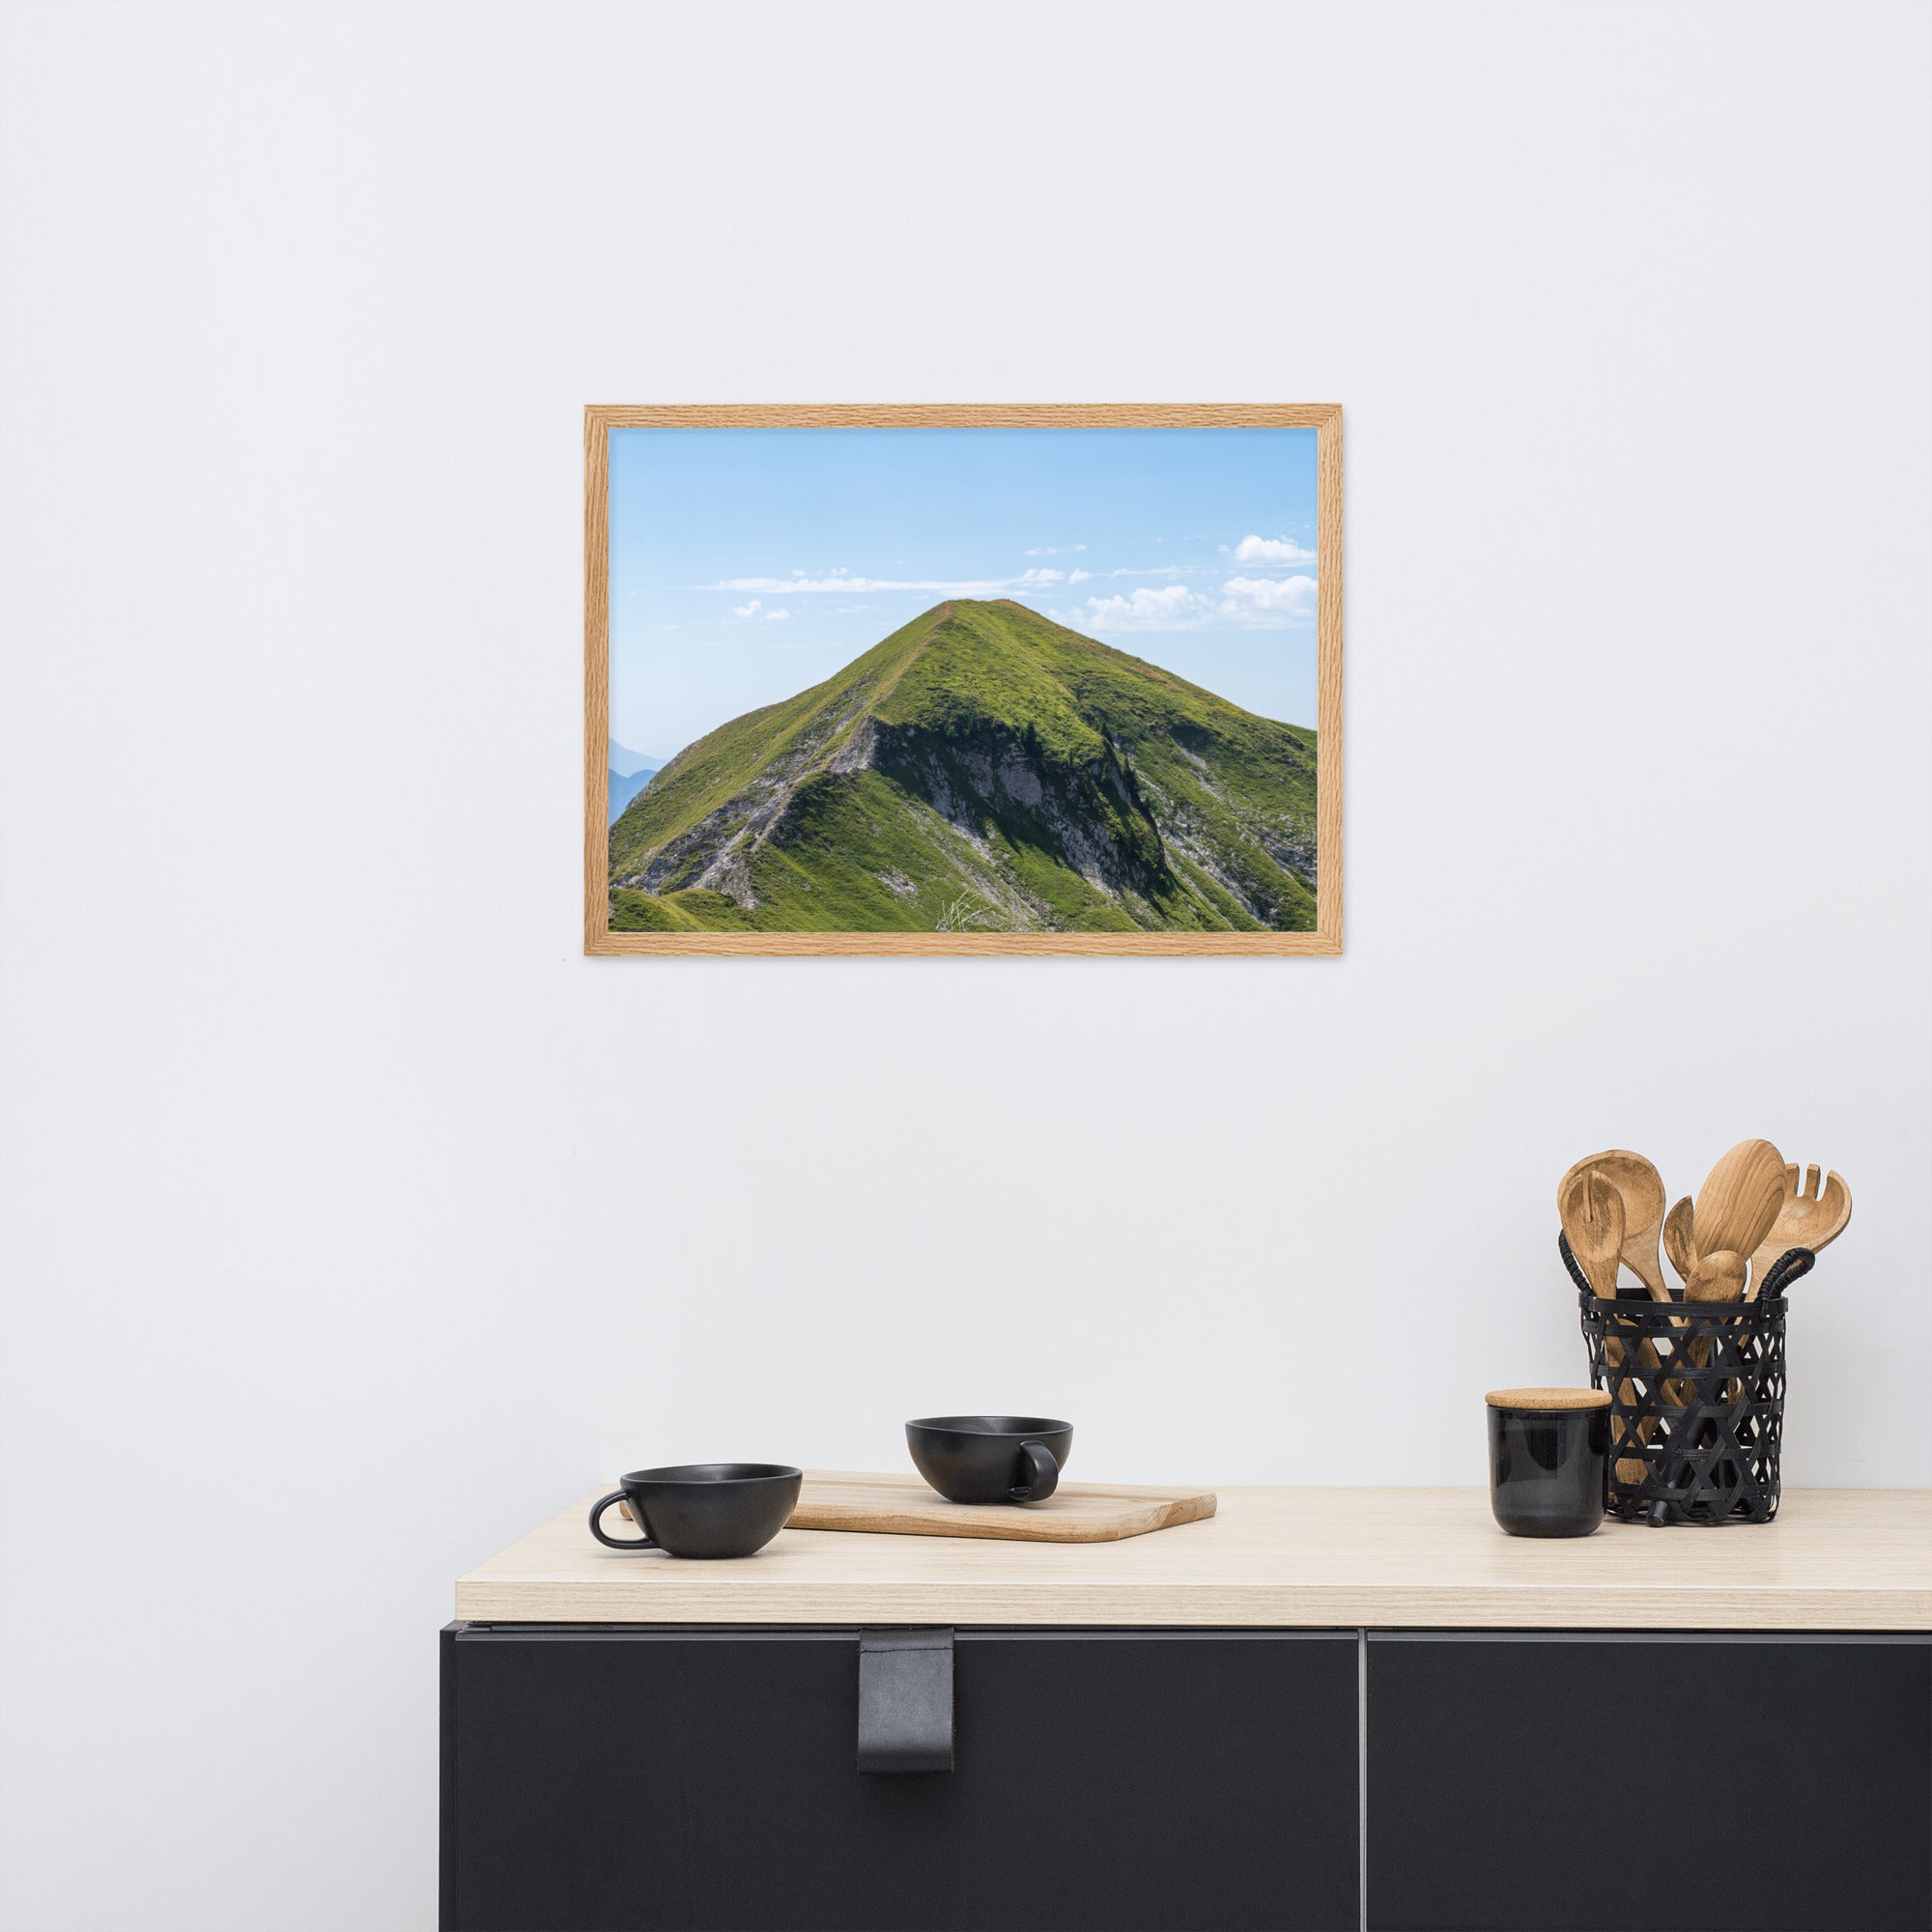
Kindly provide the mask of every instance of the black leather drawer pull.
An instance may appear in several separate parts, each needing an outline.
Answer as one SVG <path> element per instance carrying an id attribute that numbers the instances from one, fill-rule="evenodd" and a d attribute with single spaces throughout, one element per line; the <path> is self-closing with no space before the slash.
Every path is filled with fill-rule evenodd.
<path id="1" fill-rule="evenodd" d="M 862 1632 L 860 1639 L 857 1767 L 865 1774 L 951 1773 L 953 1768 L 953 1632 L 950 1629 Z"/>

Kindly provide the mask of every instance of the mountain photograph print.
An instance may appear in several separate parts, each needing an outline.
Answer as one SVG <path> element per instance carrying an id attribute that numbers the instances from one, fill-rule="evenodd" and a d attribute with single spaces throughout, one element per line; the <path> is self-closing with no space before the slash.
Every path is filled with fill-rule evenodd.
<path id="1" fill-rule="evenodd" d="M 590 953 L 1332 953 L 1340 952 L 1340 407 L 1325 405 L 1176 408 L 594 408 L 587 412 L 585 948 Z"/>

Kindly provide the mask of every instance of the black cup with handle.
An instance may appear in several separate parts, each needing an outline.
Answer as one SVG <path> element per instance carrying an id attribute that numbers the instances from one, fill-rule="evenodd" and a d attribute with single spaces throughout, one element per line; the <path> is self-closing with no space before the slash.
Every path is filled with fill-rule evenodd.
<path id="1" fill-rule="evenodd" d="M 990 1415 L 929 1417 L 906 1423 L 906 1435 L 912 1461 L 923 1478 L 947 1500 L 970 1505 L 1040 1502 L 1053 1495 L 1072 1443 L 1072 1424 L 1048 1418 Z"/>
<path id="2" fill-rule="evenodd" d="M 752 1463 L 721 1463 L 661 1467 L 631 1472 L 620 1478 L 620 1488 L 600 1498 L 589 1513 L 589 1527 L 598 1541 L 616 1550 L 659 1549 L 677 1558 L 714 1559 L 751 1556 L 774 1539 L 790 1516 L 799 1496 L 803 1471 L 792 1466 Z M 605 1511 L 622 1502 L 641 1536 L 622 1539 L 608 1534 L 601 1524 Z"/>

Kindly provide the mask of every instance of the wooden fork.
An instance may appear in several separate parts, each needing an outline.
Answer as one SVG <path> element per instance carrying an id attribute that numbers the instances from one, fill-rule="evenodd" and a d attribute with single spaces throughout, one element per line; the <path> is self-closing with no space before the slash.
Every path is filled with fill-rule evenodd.
<path id="1" fill-rule="evenodd" d="M 1801 1183 L 1799 1165 L 1787 1164 L 1784 1170 L 1786 1183 L 1784 1197 L 1772 1229 L 1752 1255 L 1747 1299 L 1756 1299 L 1762 1281 L 1781 1255 L 1792 1247 L 1805 1247 L 1815 1252 L 1836 1238 L 1850 1219 L 1853 1202 L 1843 1179 L 1833 1171 L 1821 1182 L 1817 1164 L 1806 1169 Z"/>

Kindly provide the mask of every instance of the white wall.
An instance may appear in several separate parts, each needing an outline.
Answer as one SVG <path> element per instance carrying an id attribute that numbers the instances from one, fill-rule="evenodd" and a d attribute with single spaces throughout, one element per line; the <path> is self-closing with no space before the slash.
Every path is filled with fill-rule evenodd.
<path id="1" fill-rule="evenodd" d="M 622 1467 L 709 1454 L 893 1467 L 903 1416 L 958 1404 L 1067 1412 L 1090 1477 L 1422 1484 L 1482 1481 L 1481 1391 L 1583 1374 L 1573 1302 L 1553 1259 L 1555 1179 L 1592 1146 L 1650 1151 L 1675 1195 L 1747 1134 L 1844 1171 L 1860 1204 L 1851 1233 L 1795 1294 L 1787 1470 L 1794 1484 L 1927 1484 L 1928 1009 L 1928 13 L 1906 6 L 190 6 L 14 5 L 7 22 L 5 741 L 9 1923 L 40 1932 L 333 1932 L 434 1923 L 435 1641 L 454 1575 Z M 586 962 L 578 944 L 581 405 L 599 400 L 1342 400 L 1348 412 L 1348 954 L 1334 962 Z"/>

